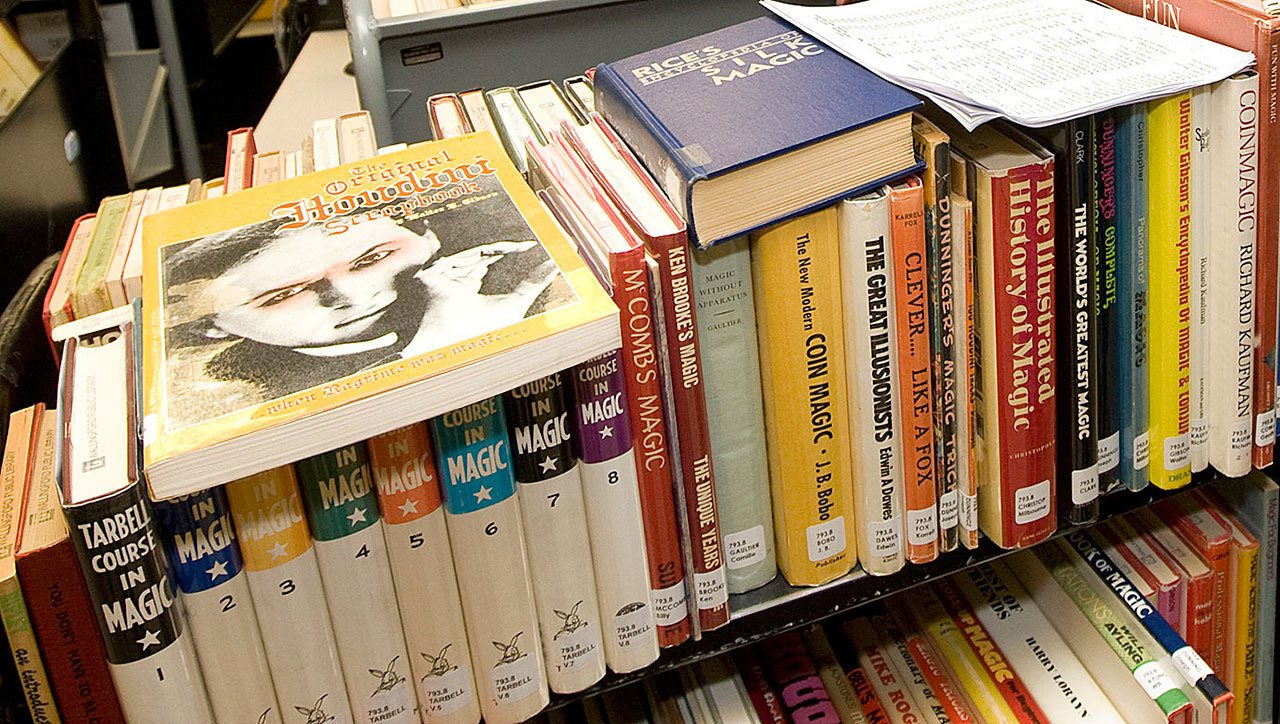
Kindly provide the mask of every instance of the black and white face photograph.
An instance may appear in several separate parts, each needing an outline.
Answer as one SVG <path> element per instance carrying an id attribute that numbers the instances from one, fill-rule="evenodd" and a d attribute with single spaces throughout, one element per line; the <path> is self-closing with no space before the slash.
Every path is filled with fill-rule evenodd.
<path id="1" fill-rule="evenodd" d="M 173 386 L 168 399 L 180 400 L 167 411 L 171 425 L 184 427 L 382 365 L 437 350 L 576 301 L 570 285 L 493 176 L 479 179 L 486 188 L 471 200 L 411 218 L 377 217 L 343 225 L 315 223 L 298 228 L 285 228 L 285 219 L 261 222 L 163 248 L 161 264 L 166 297 L 165 348 Z"/>

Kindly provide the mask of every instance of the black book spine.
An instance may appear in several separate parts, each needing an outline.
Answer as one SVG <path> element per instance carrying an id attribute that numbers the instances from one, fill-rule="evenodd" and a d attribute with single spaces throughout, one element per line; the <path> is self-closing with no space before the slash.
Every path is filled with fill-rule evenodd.
<path id="1" fill-rule="evenodd" d="M 573 422 L 570 418 L 573 407 L 571 393 L 562 373 L 556 373 L 520 386 L 504 394 L 508 428 L 513 444 L 514 475 L 517 483 L 536 483 L 561 475 L 573 468 L 580 458 L 571 435 Z"/>
<path id="2" fill-rule="evenodd" d="M 1095 210 L 1094 289 L 1096 321 L 1094 371 L 1118 371 L 1119 359 L 1115 336 L 1120 320 L 1120 300 L 1118 294 L 1118 242 L 1116 177 L 1116 114 L 1108 112 L 1095 115 L 1092 151 L 1094 168 L 1093 181 L 1093 205 Z M 1124 377 L 1116 372 L 1094 376 L 1096 433 L 1098 453 L 1098 483 L 1100 493 L 1107 493 L 1119 488 L 1120 435 L 1119 384 Z"/>

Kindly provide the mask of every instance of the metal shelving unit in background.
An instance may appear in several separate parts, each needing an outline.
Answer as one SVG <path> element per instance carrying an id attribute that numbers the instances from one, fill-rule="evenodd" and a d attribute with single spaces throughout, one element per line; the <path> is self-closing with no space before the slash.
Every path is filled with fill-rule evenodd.
<path id="1" fill-rule="evenodd" d="M 514 85 L 550 78 L 559 79 L 583 73 L 584 69 L 765 14 L 756 0 L 516 0 L 392 18 L 374 19 L 370 0 L 345 0 L 354 68 L 362 107 L 370 111 L 380 143 L 415 142 L 430 138 L 424 107 L 427 97 L 435 93 Z"/>

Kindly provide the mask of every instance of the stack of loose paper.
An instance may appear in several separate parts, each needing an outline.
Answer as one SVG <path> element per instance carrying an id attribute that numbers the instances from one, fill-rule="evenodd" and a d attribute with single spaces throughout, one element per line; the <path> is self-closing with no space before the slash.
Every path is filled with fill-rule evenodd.
<path id="1" fill-rule="evenodd" d="M 1040 127 L 1122 105 L 1140 102 L 1219 81 L 1254 63 L 1252 55 L 1083 0 L 872 0 L 841 7 L 804 7 L 763 0 L 762 5 L 819 40 L 886 79 L 931 99 L 970 130 L 994 118 L 1005 118 L 1022 125 Z"/>

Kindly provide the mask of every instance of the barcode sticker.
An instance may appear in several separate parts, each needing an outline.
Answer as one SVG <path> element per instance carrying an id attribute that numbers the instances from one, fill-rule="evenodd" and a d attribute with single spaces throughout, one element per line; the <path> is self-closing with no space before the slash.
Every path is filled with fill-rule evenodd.
<path id="1" fill-rule="evenodd" d="M 1177 687 L 1175 682 L 1160 666 L 1157 661 L 1149 661 L 1133 669 L 1133 675 L 1137 681 L 1150 698 L 1154 700 Z"/>
<path id="2" fill-rule="evenodd" d="M 697 606 L 699 610 L 715 609 L 728 603 L 727 585 L 723 567 L 720 567 L 708 572 L 694 574 L 697 602 Z"/>
<path id="3" fill-rule="evenodd" d="M 1213 674 L 1212 670 L 1197 652 L 1191 646 L 1187 645 L 1172 653 L 1172 659 L 1179 670 L 1190 682 L 1197 682 Z"/>
<path id="4" fill-rule="evenodd" d="M 660 589 L 651 589 L 651 598 L 653 605 L 655 622 L 660 626 L 672 626 L 680 623 L 688 618 L 688 612 L 686 592 L 683 581 L 668 587 Z"/>
<path id="5" fill-rule="evenodd" d="M 1141 434 L 1135 437 L 1133 444 L 1134 448 L 1133 463 L 1134 469 L 1139 471 L 1147 468 L 1149 461 L 1149 453 L 1150 441 L 1149 430 L 1143 430 Z"/>
<path id="6" fill-rule="evenodd" d="M 1117 431 L 1111 435 L 1098 441 L 1098 474 L 1104 474 L 1118 467 L 1120 458 L 1120 433 Z"/>
<path id="7" fill-rule="evenodd" d="M 1187 434 L 1166 437 L 1163 444 L 1163 461 L 1165 470 L 1174 471 L 1188 466 L 1190 459 L 1190 451 L 1189 438 Z"/>
<path id="8" fill-rule="evenodd" d="M 1258 415 L 1256 421 L 1255 439 L 1255 444 L 1260 447 L 1274 444 L 1275 440 L 1275 409 L 1270 409 Z"/>
<path id="9" fill-rule="evenodd" d="M 867 524 L 867 535 L 871 555 L 877 557 L 891 557 L 898 556 L 900 552 L 900 521 L 896 520 L 888 521 L 872 521 Z"/>
<path id="10" fill-rule="evenodd" d="M 1022 525 L 1038 521 L 1049 514 L 1051 507 L 1051 481 L 1047 479 L 1015 491 L 1014 519 L 1017 524 Z"/>
<path id="11" fill-rule="evenodd" d="M 946 530 L 957 526 L 959 519 L 959 512 L 958 493 L 955 489 L 942 494 L 938 498 L 938 527 L 943 530 Z"/>
<path id="12" fill-rule="evenodd" d="M 808 557 L 811 562 L 819 562 L 844 553 L 846 546 L 845 526 L 842 515 L 829 521 L 808 527 L 806 533 L 808 548 Z"/>
<path id="13" fill-rule="evenodd" d="M 762 524 L 734 533 L 725 535 L 724 540 L 726 555 L 726 564 L 729 570 L 735 570 L 753 565 L 765 560 L 767 552 L 767 544 L 764 533 L 764 528 Z"/>
<path id="14" fill-rule="evenodd" d="M 1073 504 L 1082 505 L 1092 502 L 1097 499 L 1099 490 L 1099 465 L 1093 465 L 1084 469 L 1071 471 L 1071 499 Z"/>
<path id="15" fill-rule="evenodd" d="M 922 510 L 907 510 L 907 526 L 908 542 L 912 545 L 927 545 L 937 540 L 937 528 L 935 508 L 931 506 Z M 954 502 L 954 490 L 946 495 L 951 495 Z"/>

